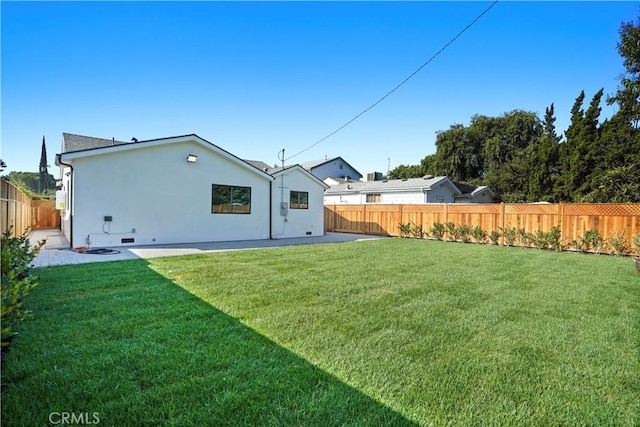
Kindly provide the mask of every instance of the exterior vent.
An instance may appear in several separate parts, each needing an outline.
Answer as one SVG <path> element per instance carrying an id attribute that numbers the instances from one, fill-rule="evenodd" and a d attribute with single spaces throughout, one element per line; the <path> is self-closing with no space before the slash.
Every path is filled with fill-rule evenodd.
<path id="1" fill-rule="evenodd" d="M 423 178 L 424 179 L 426 180 L 434 178 L 434 176 L 429 174 L 428 175 L 424 175 Z"/>

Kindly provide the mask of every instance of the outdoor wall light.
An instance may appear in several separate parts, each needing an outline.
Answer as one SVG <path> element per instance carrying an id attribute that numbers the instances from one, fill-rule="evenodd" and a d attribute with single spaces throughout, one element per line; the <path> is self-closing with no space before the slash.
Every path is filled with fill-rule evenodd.
<path id="1" fill-rule="evenodd" d="M 191 154 L 189 154 L 186 159 L 188 163 L 195 163 L 197 160 L 197 155 Z"/>

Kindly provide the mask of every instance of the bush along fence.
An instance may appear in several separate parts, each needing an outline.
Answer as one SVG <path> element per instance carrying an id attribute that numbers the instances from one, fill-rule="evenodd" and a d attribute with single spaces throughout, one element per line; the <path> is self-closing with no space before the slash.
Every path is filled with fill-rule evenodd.
<path id="1" fill-rule="evenodd" d="M 13 231 L 11 227 L 1 235 L 0 250 L 1 265 L 0 269 L 1 293 L 1 347 L 3 357 L 12 338 L 17 334 L 16 327 L 20 322 L 29 317 L 30 311 L 24 306 L 24 299 L 39 282 L 39 278 L 32 274 L 30 265 L 40 249 L 39 244 L 32 248 L 29 240 L 23 235 L 19 237 L 12 237 Z"/>
<path id="2" fill-rule="evenodd" d="M 325 205 L 325 231 L 331 231 L 396 236 L 430 238 L 440 240 L 485 243 L 508 246 L 538 247 L 542 249 L 573 250 L 583 252 L 621 254 L 637 254 L 640 248 L 640 204 L 448 204 L 392 205 L 371 204 L 365 205 Z"/>

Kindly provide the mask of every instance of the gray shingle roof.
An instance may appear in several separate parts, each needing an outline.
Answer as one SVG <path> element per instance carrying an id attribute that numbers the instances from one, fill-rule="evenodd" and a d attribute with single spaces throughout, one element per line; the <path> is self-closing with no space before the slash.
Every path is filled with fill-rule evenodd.
<path id="1" fill-rule="evenodd" d="M 116 145 L 129 144 L 126 142 L 120 141 L 113 139 L 107 139 L 91 137 L 67 133 L 63 133 L 63 138 L 62 153 L 76 152 L 90 149 L 101 148 Z"/>
<path id="2" fill-rule="evenodd" d="M 261 161 L 256 160 L 252 160 L 242 159 L 246 162 L 261 170 L 266 171 L 267 171 L 273 168 L 266 163 Z"/>
<path id="3" fill-rule="evenodd" d="M 390 180 L 378 181 L 357 181 L 341 183 L 326 190 L 324 194 L 352 192 L 364 192 L 387 191 L 394 190 L 399 191 L 417 189 L 428 189 L 435 184 L 447 178 L 446 176 L 438 176 L 430 178 L 417 178 Z"/>

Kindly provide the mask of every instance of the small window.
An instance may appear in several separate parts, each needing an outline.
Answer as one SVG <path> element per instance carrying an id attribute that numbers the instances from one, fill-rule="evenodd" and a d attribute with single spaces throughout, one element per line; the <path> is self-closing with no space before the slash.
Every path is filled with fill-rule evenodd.
<path id="1" fill-rule="evenodd" d="M 308 209 L 308 192 L 296 191 L 290 191 L 290 209 Z"/>
<path id="2" fill-rule="evenodd" d="M 251 214 L 251 187 L 246 187 L 212 184 L 212 213 Z"/>
<path id="3" fill-rule="evenodd" d="M 380 203 L 381 201 L 381 193 L 374 193 L 372 194 L 367 194 L 366 197 L 366 203 Z"/>

